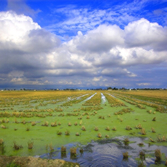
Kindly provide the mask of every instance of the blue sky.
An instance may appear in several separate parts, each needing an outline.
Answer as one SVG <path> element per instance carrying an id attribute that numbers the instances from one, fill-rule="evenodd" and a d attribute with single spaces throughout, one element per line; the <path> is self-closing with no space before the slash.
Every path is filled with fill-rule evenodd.
<path id="1" fill-rule="evenodd" d="M 167 70 L 167 0 L 128 0 L 111 0 L 90 0 L 75 0 L 71 1 L 65 0 L 0 0 L 0 45 L 0 58 L 1 62 L 0 71 L 0 87 L 18 88 L 22 87 L 33 88 L 87 88 L 106 87 L 111 86 L 132 88 L 143 87 L 158 87 L 167 88 L 167 80 L 165 76 Z"/>

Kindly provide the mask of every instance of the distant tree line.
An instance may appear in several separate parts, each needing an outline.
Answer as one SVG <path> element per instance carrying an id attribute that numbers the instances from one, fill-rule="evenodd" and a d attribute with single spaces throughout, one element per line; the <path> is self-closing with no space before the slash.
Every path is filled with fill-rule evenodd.
<path id="1" fill-rule="evenodd" d="M 68 91 L 85 90 L 166 90 L 166 88 L 133 88 L 131 89 L 123 87 L 122 88 L 112 87 L 109 87 L 105 88 L 96 88 L 92 89 L 94 88 L 88 89 L 81 89 L 75 88 L 77 89 L 72 88 L 58 89 L 40 89 L 43 90 L 48 90 L 57 91 L 61 90 Z M 17 90 L 24 91 L 36 91 L 36 89 L 28 89 L 24 88 L 18 89 L 8 89 L 4 88 L 6 89 L 2 89 L 0 90 L 9 91 L 19 91 Z"/>
<path id="2" fill-rule="evenodd" d="M 166 88 L 135 88 L 129 89 L 124 87 L 120 88 L 112 87 L 114 88 L 110 87 L 107 87 L 107 90 L 166 90 Z"/>

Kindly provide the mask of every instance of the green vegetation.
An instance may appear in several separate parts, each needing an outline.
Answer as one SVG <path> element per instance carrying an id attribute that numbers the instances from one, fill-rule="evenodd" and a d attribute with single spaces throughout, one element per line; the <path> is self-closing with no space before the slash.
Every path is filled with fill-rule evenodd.
<path id="1" fill-rule="evenodd" d="M 20 165 L 18 165 L 13 162 L 9 164 L 5 167 L 20 167 Z"/>
<path id="2" fill-rule="evenodd" d="M 150 103 L 150 97 L 148 102 L 134 99 L 125 92 L 117 91 L 113 91 L 109 93 L 109 91 L 44 91 L 34 92 L 30 91 L 22 92 L 16 91 L 6 92 L 0 92 L 0 126 L 1 130 L 0 143 L 0 155 L 14 155 L 25 156 L 30 155 L 32 156 L 41 154 L 52 151 L 67 144 L 77 142 L 82 144 L 86 144 L 92 140 L 101 140 L 107 138 L 113 138 L 119 136 L 126 136 L 124 143 L 128 145 L 128 137 L 147 137 L 148 139 L 146 143 L 150 142 L 159 145 L 163 145 L 167 146 L 167 133 L 165 128 L 166 126 L 166 109 L 161 107 L 160 100 L 158 104 Z M 106 96 L 107 101 L 103 104 L 101 102 L 101 92 Z M 85 100 L 93 94 L 95 94 L 90 100 Z M 118 98 L 115 98 L 108 94 L 112 94 Z M 142 146 L 143 142 L 138 144 Z M 164 94 L 164 99 L 166 99 Z"/>

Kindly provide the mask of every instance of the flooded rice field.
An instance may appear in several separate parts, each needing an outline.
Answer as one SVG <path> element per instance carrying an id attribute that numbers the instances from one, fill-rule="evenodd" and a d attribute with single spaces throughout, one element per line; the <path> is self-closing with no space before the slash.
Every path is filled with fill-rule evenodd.
<path id="1" fill-rule="evenodd" d="M 142 142 L 146 139 L 144 138 L 138 138 L 134 137 L 129 139 L 129 143 L 125 145 L 124 141 L 125 137 L 118 137 L 120 138 L 109 139 L 94 141 L 93 141 L 86 145 L 76 144 L 69 144 L 65 145 L 67 152 L 64 154 L 61 153 L 61 148 L 57 148 L 57 151 L 54 152 L 41 155 L 40 158 L 62 159 L 71 162 L 75 162 L 79 163 L 82 167 L 109 167 L 113 166 L 118 167 L 136 167 L 140 165 L 141 164 L 148 166 L 155 164 L 156 157 L 155 159 L 154 153 L 156 149 L 160 149 L 162 154 L 163 154 L 161 162 L 158 163 L 164 166 L 167 154 L 167 147 L 163 146 L 159 146 L 147 144 Z M 71 146 L 72 147 L 76 147 L 78 148 L 76 156 L 71 156 L 70 151 Z M 128 152 L 128 158 L 124 160 L 123 153 Z M 145 156 L 144 158 L 140 158 L 140 152 L 144 152 Z M 141 142 L 144 145 L 140 146 Z"/>
<path id="2" fill-rule="evenodd" d="M 159 104 L 152 103 L 135 99 L 128 96 L 125 97 L 125 93 L 104 91 L 65 91 L 21 92 L 14 92 L 1 92 L 0 101 L 0 155 L 13 156 L 33 156 L 51 159 L 62 159 L 67 161 L 79 163 L 83 167 L 91 166 L 95 167 L 108 166 L 151 166 L 155 164 L 160 166 L 166 164 L 167 148 L 167 136 L 166 125 L 167 127 L 166 116 L 167 112 L 166 108 L 162 106 L 159 99 Z M 66 150 L 62 155 L 62 149 Z"/>

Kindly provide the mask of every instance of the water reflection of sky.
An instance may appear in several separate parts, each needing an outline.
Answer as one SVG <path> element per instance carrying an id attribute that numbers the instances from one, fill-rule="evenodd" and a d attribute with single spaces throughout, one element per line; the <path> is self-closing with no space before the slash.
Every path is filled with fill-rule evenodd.
<path id="1" fill-rule="evenodd" d="M 106 97 L 102 94 L 104 93 L 101 93 L 101 97 L 102 103 L 103 105 L 106 101 Z"/>
<path id="2" fill-rule="evenodd" d="M 128 139 L 131 141 L 128 146 L 124 144 L 123 139 L 126 137 L 120 137 L 118 138 L 105 140 L 93 141 L 87 145 L 83 146 L 84 145 L 72 144 L 67 144 L 66 146 L 67 150 L 67 154 L 66 155 L 62 157 L 61 155 L 60 148 L 56 148 L 58 150 L 51 154 L 45 154 L 40 157 L 42 158 L 63 159 L 67 161 L 75 162 L 79 163 L 82 167 L 109 167 L 113 166 L 118 167 L 137 167 L 138 163 L 135 159 L 135 158 L 139 158 L 139 152 L 142 151 L 146 153 L 144 154 L 149 154 L 153 155 L 153 157 L 147 158 L 143 161 L 146 166 L 149 166 L 155 162 L 154 153 L 155 149 L 160 149 L 162 154 L 163 152 L 167 157 L 167 147 L 161 146 L 151 145 L 150 147 L 148 144 L 144 143 L 144 147 L 141 147 L 137 144 L 142 143 L 143 143 L 145 139 L 143 138 L 138 138 L 136 137 Z M 70 155 L 70 148 L 75 146 L 79 146 L 77 152 L 77 157 L 73 158 Z M 129 156 L 128 160 L 127 161 L 123 160 L 123 155 L 121 154 L 125 152 L 128 152 Z M 78 151 L 80 147 L 82 147 L 84 151 L 82 154 Z M 166 162 L 161 162 L 164 163 Z"/>

